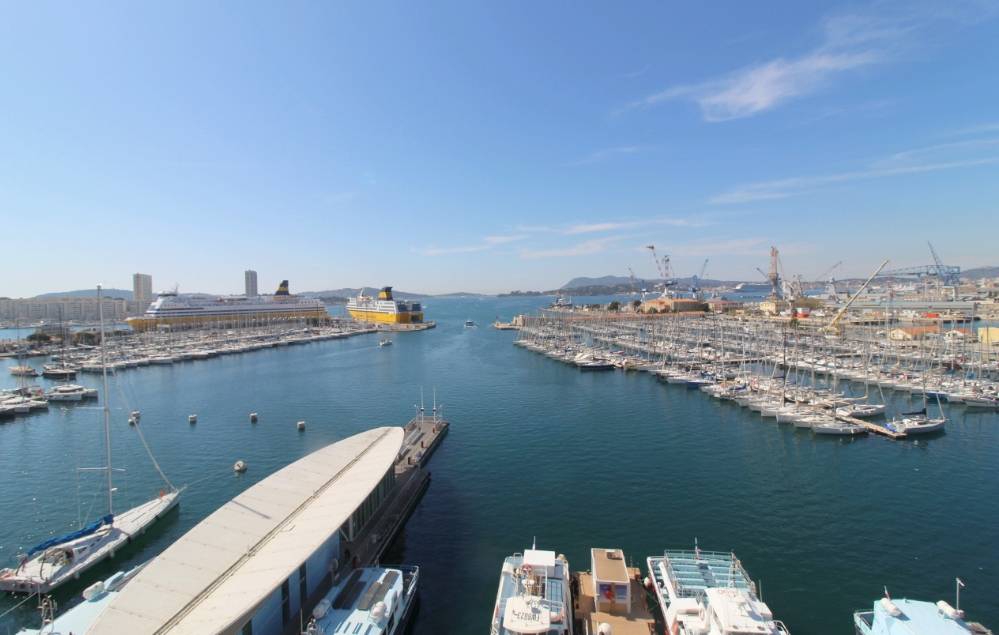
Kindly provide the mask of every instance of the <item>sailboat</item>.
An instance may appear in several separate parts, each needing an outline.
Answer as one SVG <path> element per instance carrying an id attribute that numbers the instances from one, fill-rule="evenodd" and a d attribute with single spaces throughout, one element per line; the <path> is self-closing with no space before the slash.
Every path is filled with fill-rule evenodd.
<path id="1" fill-rule="evenodd" d="M 150 453 L 154 465 L 169 488 L 160 492 L 158 497 L 126 511 L 116 514 L 114 510 L 114 493 L 110 435 L 110 417 L 108 381 L 105 354 L 105 335 L 100 284 L 97 289 L 100 322 L 101 344 L 100 350 L 104 393 L 103 408 L 104 436 L 107 466 L 81 469 L 105 472 L 107 483 L 107 513 L 92 523 L 66 535 L 44 541 L 20 555 L 17 567 L 0 569 L 0 590 L 17 593 L 48 593 L 64 583 L 80 578 L 86 571 L 106 559 L 114 556 L 117 551 L 145 532 L 153 523 L 177 505 L 180 492 L 169 482 Z"/>

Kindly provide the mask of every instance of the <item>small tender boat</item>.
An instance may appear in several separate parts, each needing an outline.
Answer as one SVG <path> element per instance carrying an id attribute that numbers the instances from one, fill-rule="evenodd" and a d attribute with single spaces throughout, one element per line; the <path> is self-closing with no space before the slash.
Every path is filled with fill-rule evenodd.
<path id="1" fill-rule="evenodd" d="M 464 323 L 464 327 L 467 328 L 472 328 L 476 326 L 476 324 L 473 320 L 469 319 L 466 319 Z"/>
<path id="2" fill-rule="evenodd" d="M 242 460 L 235 461 L 233 468 L 234 472 L 238 473 L 242 473 L 246 472 L 247 468 L 247 464 Z"/>
<path id="3" fill-rule="evenodd" d="M 378 343 L 379 347 L 383 347 L 392 345 L 393 343 L 392 339 L 387 338 L 383 338 Z"/>

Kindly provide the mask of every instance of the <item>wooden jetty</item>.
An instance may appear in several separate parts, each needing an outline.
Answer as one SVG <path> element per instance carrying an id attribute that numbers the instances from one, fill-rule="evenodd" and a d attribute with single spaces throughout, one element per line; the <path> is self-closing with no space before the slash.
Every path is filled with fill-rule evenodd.
<path id="1" fill-rule="evenodd" d="M 835 415 L 837 419 L 855 425 L 862 427 L 871 432 L 878 434 L 897 440 L 906 438 L 908 436 L 903 432 L 896 432 L 887 428 L 865 420 L 853 417 L 840 415 Z"/>

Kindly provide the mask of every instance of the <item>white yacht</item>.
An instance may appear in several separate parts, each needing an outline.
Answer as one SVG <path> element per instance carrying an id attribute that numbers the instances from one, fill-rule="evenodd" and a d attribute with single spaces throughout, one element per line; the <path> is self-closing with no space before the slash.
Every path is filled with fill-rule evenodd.
<path id="1" fill-rule="evenodd" d="M 355 569 L 343 579 L 335 582 L 333 587 L 317 605 L 305 631 L 305 635 L 332 635 L 336 633 L 363 633 L 367 635 L 396 635 L 404 632 L 416 601 L 419 567 L 392 566 L 388 567 L 371 567 Z"/>
<path id="2" fill-rule="evenodd" d="M 666 550 L 662 556 L 650 557 L 647 561 L 651 583 L 664 618 L 668 632 L 674 635 L 740 635 L 750 633 L 761 635 L 785 635 L 789 632 L 782 622 L 775 620 L 768 606 L 758 598 L 755 585 L 733 553 L 701 551 L 695 544 L 694 550 Z"/>
<path id="3" fill-rule="evenodd" d="M 532 548 L 522 554 L 516 553 L 504 560 L 490 631 L 491 635 L 521 635 L 534 634 L 557 635 L 573 635 L 571 588 L 569 566 L 565 557 L 554 552 Z"/>
<path id="4" fill-rule="evenodd" d="M 36 377 L 40 374 L 34 367 L 24 364 L 12 366 L 9 369 L 11 375 L 18 377 Z"/>
<path id="5" fill-rule="evenodd" d="M 83 399 L 97 398 L 98 392 L 96 388 L 86 388 L 80 385 L 67 383 L 58 385 L 47 391 L 46 396 L 50 401 L 80 401 Z"/>

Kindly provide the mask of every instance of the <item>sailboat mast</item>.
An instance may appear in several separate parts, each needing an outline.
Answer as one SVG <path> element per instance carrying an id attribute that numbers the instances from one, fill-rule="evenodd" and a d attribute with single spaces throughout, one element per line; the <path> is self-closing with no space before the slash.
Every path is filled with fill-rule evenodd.
<path id="1" fill-rule="evenodd" d="M 108 514 L 113 514 L 112 456 L 110 436 L 110 419 L 108 382 L 105 352 L 105 331 L 102 296 L 102 287 L 99 283 L 97 287 L 98 308 L 100 327 L 100 356 L 102 372 L 103 392 L 102 407 L 103 413 L 107 464 L 106 465 L 108 496 Z"/>

